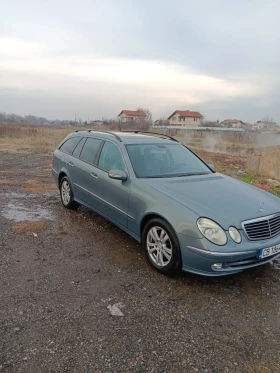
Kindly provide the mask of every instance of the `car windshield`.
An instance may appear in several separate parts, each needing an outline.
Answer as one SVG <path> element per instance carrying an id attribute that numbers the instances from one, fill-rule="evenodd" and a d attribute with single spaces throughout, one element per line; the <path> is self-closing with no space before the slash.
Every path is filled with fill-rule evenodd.
<path id="1" fill-rule="evenodd" d="M 174 177 L 208 174 L 213 173 L 203 162 L 184 146 L 181 144 L 134 144 L 132 145 L 127 145 L 127 151 L 134 170 L 137 177 L 142 178 L 147 178 Z"/>

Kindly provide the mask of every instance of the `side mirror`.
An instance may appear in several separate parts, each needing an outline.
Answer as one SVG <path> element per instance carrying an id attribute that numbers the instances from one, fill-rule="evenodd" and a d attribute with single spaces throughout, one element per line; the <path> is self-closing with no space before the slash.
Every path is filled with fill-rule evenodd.
<path id="1" fill-rule="evenodd" d="M 208 167 L 212 169 L 214 172 L 215 170 L 215 166 L 212 164 L 208 164 Z"/>
<path id="2" fill-rule="evenodd" d="M 125 171 L 119 170 L 110 170 L 108 174 L 109 178 L 113 179 L 118 180 L 124 181 L 127 180 L 128 175 L 127 174 Z"/>

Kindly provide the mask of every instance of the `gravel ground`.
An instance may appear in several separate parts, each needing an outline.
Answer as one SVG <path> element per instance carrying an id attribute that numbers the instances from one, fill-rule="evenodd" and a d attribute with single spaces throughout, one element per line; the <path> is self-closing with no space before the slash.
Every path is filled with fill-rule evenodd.
<path id="1" fill-rule="evenodd" d="M 253 366 L 263 365 L 269 367 L 280 360 L 280 263 L 273 263 L 232 276 L 221 278 L 207 278 L 189 274 L 184 274 L 171 278 L 159 274 L 148 265 L 139 244 L 107 221 L 84 207 L 72 212 L 64 209 L 60 203 L 58 190 L 51 189 L 50 156 L 34 156 L 0 154 L 0 305 L 0 372 L 95 372 L 145 372 L 154 373 L 207 372 L 211 373 L 246 372 L 246 364 Z M 43 230 L 36 233 L 31 231 L 21 233 L 13 227 L 31 220 L 45 222 Z M 37 180 L 45 185 L 44 193 L 33 193 L 24 189 L 26 180 Z M 119 307 L 124 316 L 112 316 L 108 307 L 120 302 Z"/>

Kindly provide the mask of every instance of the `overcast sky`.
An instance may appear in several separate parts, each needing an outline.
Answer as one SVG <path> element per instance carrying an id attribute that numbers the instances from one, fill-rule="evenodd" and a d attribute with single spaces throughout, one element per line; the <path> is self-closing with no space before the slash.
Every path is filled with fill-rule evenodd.
<path id="1" fill-rule="evenodd" d="M 269 115 L 280 124 L 280 32 L 279 28 L 280 0 L 192 0 L 58 0 L 13 0 L 2 3 L 0 14 L 0 111 L 22 115 L 32 114 L 53 119 L 73 119 L 75 114 L 83 119 L 115 118 L 122 109 L 135 109 L 139 106 L 148 107 L 152 112 L 154 120 L 169 116 L 175 109 L 187 109 L 198 110 L 209 120 L 232 118 L 253 122 Z"/>

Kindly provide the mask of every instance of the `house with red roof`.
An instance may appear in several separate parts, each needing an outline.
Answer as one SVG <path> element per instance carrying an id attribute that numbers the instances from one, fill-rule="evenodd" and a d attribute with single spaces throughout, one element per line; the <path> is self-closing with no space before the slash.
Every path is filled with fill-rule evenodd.
<path id="1" fill-rule="evenodd" d="M 169 125 L 169 120 L 159 119 L 160 120 L 156 120 L 154 123 L 155 126 L 165 126 Z"/>
<path id="2" fill-rule="evenodd" d="M 176 110 L 173 114 L 168 117 L 168 118 L 170 125 L 183 126 L 197 127 L 200 126 L 201 121 L 203 117 L 200 113 L 196 111 L 184 110 Z"/>
<path id="3" fill-rule="evenodd" d="M 221 127 L 228 128 L 243 128 L 244 125 L 245 127 L 245 123 L 243 121 L 235 119 L 227 119 L 223 121 L 220 124 Z"/>
<path id="4" fill-rule="evenodd" d="M 133 122 L 133 121 L 138 122 L 144 121 L 146 117 L 146 113 L 144 111 L 138 110 L 134 111 L 130 110 L 122 110 L 120 114 L 118 116 L 120 122 L 122 123 Z"/>

